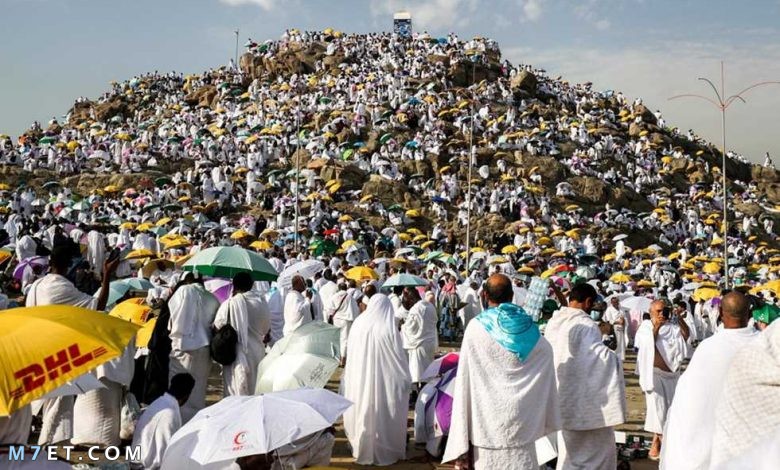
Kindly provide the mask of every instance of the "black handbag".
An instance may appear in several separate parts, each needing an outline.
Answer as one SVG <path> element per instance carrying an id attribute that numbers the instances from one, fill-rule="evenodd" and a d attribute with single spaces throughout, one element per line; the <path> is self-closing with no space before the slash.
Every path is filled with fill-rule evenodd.
<path id="1" fill-rule="evenodd" d="M 228 366 L 235 362 L 237 354 L 236 352 L 238 339 L 236 331 L 230 323 L 230 310 L 228 307 L 228 314 L 227 323 L 216 331 L 212 338 L 210 346 L 210 357 L 216 362 L 224 366 Z"/>

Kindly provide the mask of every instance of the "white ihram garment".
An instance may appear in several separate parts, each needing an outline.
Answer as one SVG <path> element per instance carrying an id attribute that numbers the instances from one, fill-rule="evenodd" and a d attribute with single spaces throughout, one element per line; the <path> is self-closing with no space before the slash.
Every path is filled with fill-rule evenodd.
<path id="1" fill-rule="evenodd" d="M 646 431 L 662 435 L 668 411 L 673 399 L 681 366 L 688 353 L 687 342 L 683 337 L 679 326 L 667 323 L 659 329 L 657 338 L 653 338 L 653 323 L 646 319 L 640 326 L 635 337 L 635 344 L 638 349 L 637 364 L 636 370 L 639 375 L 640 388 L 645 392 L 647 410 L 644 427 Z M 670 371 L 665 371 L 654 367 L 656 349 L 661 356 Z"/>
<path id="2" fill-rule="evenodd" d="M 436 328 L 437 321 L 435 307 L 427 301 L 420 300 L 409 310 L 401 329 L 403 345 L 409 356 L 409 369 L 412 382 L 416 383 L 421 381 L 421 376 L 433 360 L 438 346 L 438 338 Z"/>
<path id="3" fill-rule="evenodd" d="M 780 432 L 780 322 L 775 321 L 753 342 L 735 355 L 726 377 L 725 385 L 715 412 L 716 420 L 711 459 L 712 468 L 747 468 L 754 469 L 777 468 L 777 460 L 772 460 L 772 456 L 778 455 L 777 439 Z M 742 467 L 726 465 L 729 461 L 743 456 L 754 465 Z M 774 438 L 774 443 L 765 441 Z"/>
<path id="4" fill-rule="evenodd" d="M 138 419 L 133 439 L 132 446 L 141 449 L 141 460 L 136 462 L 142 464 L 144 469 L 155 470 L 160 468 L 164 454 L 173 435 L 181 427 L 182 423 L 178 401 L 171 394 L 165 393 L 147 407 Z"/>
<path id="5" fill-rule="evenodd" d="M 329 297 L 329 303 L 325 306 L 324 315 L 326 319 L 333 317 L 333 325 L 340 328 L 340 354 L 342 358 L 346 357 L 347 351 L 348 339 L 352 324 L 359 314 L 359 308 L 353 296 L 347 291 L 340 291 Z"/>
<path id="6" fill-rule="evenodd" d="M 181 409 L 182 422 L 186 423 L 201 409 L 205 408 L 205 398 L 208 378 L 211 368 L 211 360 L 208 347 L 211 339 L 211 327 L 220 302 L 199 284 L 187 284 L 179 287 L 169 301 L 170 318 L 168 326 L 172 343 L 169 366 L 169 381 L 175 374 L 187 372 L 191 374 L 195 380 L 195 385 L 188 400 Z"/>
<path id="7" fill-rule="evenodd" d="M 403 349 L 400 336 L 396 327 L 391 303 L 385 295 L 375 294 L 371 299 L 365 312 L 358 317 L 353 324 L 348 344 L 349 355 L 341 382 L 341 394 L 355 404 L 344 415 L 344 428 L 357 464 L 364 465 L 390 465 L 405 458 L 406 450 L 408 407 L 410 384 L 407 355 Z"/>
<path id="8" fill-rule="evenodd" d="M 736 329 L 724 329 L 699 344 L 686 370 L 680 377 L 671 407 L 668 412 L 660 463 L 661 470 L 709 470 L 715 422 L 715 409 L 725 384 L 726 375 L 734 357 L 738 352 L 753 342 L 760 335 L 753 327 Z"/>
<path id="9" fill-rule="evenodd" d="M 461 349 L 456 380 L 451 424 L 447 446 L 442 461 L 451 461 L 468 452 L 473 445 L 475 469 L 511 468 L 516 469 L 538 469 L 535 447 L 535 440 L 559 429 L 561 424 L 556 389 L 552 350 L 547 340 L 541 337 L 525 360 L 521 361 L 517 355 L 505 349 L 490 336 L 479 321 L 471 321 L 466 328 Z"/>
<path id="10" fill-rule="evenodd" d="M 241 395 L 252 395 L 256 381 L 258 365 L 265 355 L 265 350 L 263 340 L 270 329 L 270 316 L 267 305 L 260 293 L 251 292 L 234 295 L 221 305 L 215 317 L 214 326 L 218 329 L 227 324 L 229 315 L 231 324 L 237 333 L 238 339 L 236 359 L 232 365 L 223 366 L 224 396 Z"/>
<path id="11" fill-rule="evenodd" d="M 288 336 L 299 327 L 309 322 L 313 321 L 313 313 L 311 303 L 305 298 L 303 294 L 294 290 L 290 290 L 287 294 L 284 305 L 284 323 L 283 332 L 284 336 Z"/>
<path id="12" fill-rule="evenodd" d="M 559 436 L 559 448 L 577 449 L 577 453 L 571 450 L 565 455 L 558 458 L 557 470 L 579 469 L 580 462 L 587 462 L 590 468 L 614 468 L 616 460 L 616 450 L 613 433 L 605 431 L 625 422 L 626 412 L 625 389 L 622 366 L 616 354 L 603 344 L 601 332 L 596 324 L 584 311 L 563 306 L 546 325 L 545 334 L 553 349 L 563 431 Z"/>

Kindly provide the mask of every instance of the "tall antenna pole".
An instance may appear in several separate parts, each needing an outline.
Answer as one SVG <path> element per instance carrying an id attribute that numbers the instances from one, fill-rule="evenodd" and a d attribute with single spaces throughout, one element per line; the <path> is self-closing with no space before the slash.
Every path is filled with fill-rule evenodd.
<path id="1" fill-rule="evenodd" d="M 695 94 L 688 94 L 678 95 L 668 98 L 671 100 L 682 98 L 696 98 L 705 100 L 719 109 L 721 113 L 722 133 L 722 164 L 723 218 L 722 226 L 723 236 L 724 280 L 724 288 L 729 289 L 729 273 L 728 269 L 729 265 L 728 240 L 728 208 L 727 179 L 727 157 L 726 134 L 726 112 L 730 105 L 737 100 L 747 103 L 742 95 L 751 90 L 765 85 L 774 84 L 780 84 L 780 81 L 767 81 L 754 84 L 744 89 L 738 93 L 727 98 L 725 92 L 725 73 L 724 62 L 721 60 L 721 76 L 720 91 L 712 81 L 707 78 L 701 78 L 697 79 L 707 83 L 712 89 L 717 100 L 711 98 L 706 96 Z"/>

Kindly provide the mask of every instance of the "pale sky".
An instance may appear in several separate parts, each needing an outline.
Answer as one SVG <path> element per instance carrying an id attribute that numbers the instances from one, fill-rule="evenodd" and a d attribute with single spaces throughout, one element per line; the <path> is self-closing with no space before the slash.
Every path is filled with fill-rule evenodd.
<path id="1" fill-rule="evenodd" d="M 365 32 L 391 29 L 392 13 L 402 8 L 412 12 L 415 31 L 426 30 L 435 36 L 455 31 L 464 39 L 478 34 L 496 39 L 508 59 L 545 68 L 550 75 L 576 82 L 592 81 L 598 90 L 621 90 L 630 97 L 641 97 L 652 110 L 660 109 L 669 123 L 685 130 L 692 128 L 712 141 L 720 143 L 720 114 L 709 104 L 692 100 L 667 101 L 670 95 L 711 92 L 697 77 L 719 78 L 719 60 L 726 61 L 726 95 L 730 95 L 757 81 L 780 80 L 780 0 L 427 0 L 0 0 L 3 23 L 0 29 L 0 132 L 18 136 L 33 120 L 48 121 L 53 115 L 61 119 L 78 96 L 96 97 L 107 89 L 110 80 L 123 80 L 151 70 L 197 72 L 226 63 L 234 53 L 236 28 L 240 29 L 240 41 L 277 39 L 285 28 L 320 29 L 331 27 L 347 32 Z M 747 104 L 735 102 L 728 115 L 729 148 L 746 154 L 756 162 L 768 151 L 780 159 L 780 84 L 750 91 L 746 96 Z"/>

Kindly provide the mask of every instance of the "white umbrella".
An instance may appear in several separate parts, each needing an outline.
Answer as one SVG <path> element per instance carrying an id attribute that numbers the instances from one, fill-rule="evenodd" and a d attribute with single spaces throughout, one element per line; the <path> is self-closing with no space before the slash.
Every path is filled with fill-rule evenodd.
<path id="1" fill-rule="evenodd" d="M 258 374 L 255 392 L 262 393 L 298 389 L 303 387 L 320 388 L 325 386 L 332 375 L 338 367 L 340 360 L 340 329 L 323 322 L 310 322 L 295 330 L 292 334 L 284 337 L 276 343 L 268 354 L 261 362 L 258 368 Z"/>
<path id="2" fill-rule="evenodd" d="M 627 298 L 620 301 L 620 305 L 624 308 L 630 310 L 637 310 L 641 312 L 648 312 L 653 300 L 646 297 L 636 296 L 631 297 Z"/>
<path id="3" fill-rule="evenodd" d="M 279 276 L 277 282 L 281 288 L 288 289 L 292 287 L 292 278 L 297 275 L 299 275 L 305 278 L 310 278 L 325 268 L 324 263 L 318 260 L 309 259 L 294 264 L 283 270 Z"/>
<path id="4" fill-rule="evenodd" d="M 613 241 L 619 241 L 628 238 L 628 235 L 624 234 L 620 234 L 612 238 Z"/>
<path id="5" fill-rule="evenodd" d="M 351 406 L 351 402 L 332 392 L 322 389 L 301 389 L 254 396 L 229 396 L 217 403 L 198 412 L 195 417 L 176 432 L 172 437 L 161 466 L 162 470 L 170 470 L 202 468 L 221 468 L 209 465 L 221 462 L 231 462 L 240 457 L 267 454 L 285 445 L 329 427 Z"/>

